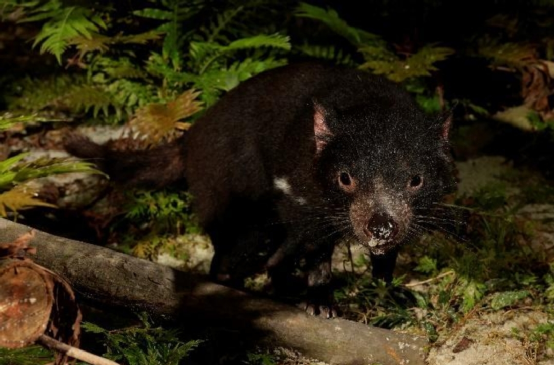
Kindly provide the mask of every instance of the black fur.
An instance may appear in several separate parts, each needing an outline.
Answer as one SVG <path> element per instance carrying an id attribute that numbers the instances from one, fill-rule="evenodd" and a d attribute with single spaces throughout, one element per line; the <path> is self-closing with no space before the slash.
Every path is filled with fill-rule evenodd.
<path id="1" fill-rule="evenodd" d="M 185 177 L 196 202 L 196 211 L 215 248 L 211 274 L 219 280 L 240 282 L 243 277 L 264 266 L 269 270 L 275 285 L 287 285 L 287 276 L 301 261 L 306 272 L 312 303 L 326 305 L 331 255 L 336 242 L 346 238 L 354 239 L 367 246 L 374 263 L 374 274 L 390 281 L 398 247 L 419 235 L 426 217 L 454 186 L 451 162 L 447 152 L 449 122 L 443 118 L 426 116 L 407 93 L 387 80 L 361 71 L 317 64 L 296 64 L 265 72 L 241 84 L 224 97 L 193 125 L 186 137 L 150 152 L 114 153 L 98 145 L 85 148 L 95 153 L 81 153 L 79 143 L 68 142 L 70 152 L 83 157 L 104 157 L 108 172 L 122 180 L 159 186 Z"/>

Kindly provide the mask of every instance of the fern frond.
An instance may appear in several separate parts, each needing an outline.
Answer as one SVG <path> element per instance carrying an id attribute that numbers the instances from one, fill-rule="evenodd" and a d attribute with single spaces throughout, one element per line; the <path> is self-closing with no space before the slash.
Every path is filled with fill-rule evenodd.
<path id="1" fill-rule="evenodd" d="M 239 6 L 233 9 L 229 9 L 220 14 L 217 14 L 215 22 L 211 22 L 208 27 L 202 27 L 199 31 L 205 34 L 206 42 L 211 43 L 209 42 L 223 41 L 227 42 L 227 38 L 221 39 L 220 35 L 222 31 L 226 28 L 237 15 L 243 11 L 244 7 L 243 6 Z"/>
<path id="2" fill-rule="evenodd" d="M 20 130 L 24 128 L 23 125 L 34 123 L 43 122 L 47 122 L 68 121 L 68 119 L 59 119 L 42 117 L 37 114 L 25 115 L 21 115 L 15 116 L 10 113 L 5 113 L 2 115 L 0 115 L 0 132 L 3 131 L 12 129 Z"/>
<path id="3" fill-rule="evenodd" d="M 338 64 L 350 66 L 356 65 L 349 54 L 345 53 L 340 49 L 338 49 L 334 46 L 324 46 L 304 44 L 300 46 L 294 47 L 306 55 L 316 58 L 333 61 L 333 63 Z"/>
<path id="4" fill-rule="evenodd" d="M 90 37 L 78 36 L 73 37 L 68 40 L 68 45 L 73 45 L 77 48 L 79 57 L 82 59 L 87 53 L 92 52 L 104 53 L 108 51 L 111 38 L 94 32 L 90 34 Z"/>
<path id="5" fill-rule="evenodd" d="M 182 26 L 187 20 L 199 12 L 205 6 L 205 2 L 200 0 L 170 0 L 161 2 L 164 8 L 147 8 L 134 11 L 134 15 L 147 18 L 166 21 L 158 27 L 157 31 L 165 34 L 164 42 L 162 48 L 162 54 L 164 58 L 171 60 L 174 69 L 179 70 L 181 66 Z"/>
<path id="6" fill-rule="evenodd" d="M 239 50 L 265 48 L 268 47 L 289 50 L 291 49 L 290 41 L 289 37 L 278 34 L 271 35 L 259 35 L 236 40 L 227 45 L 222 45 L 211 42 L 191 42 L 190 47 L 190 54 L 192 59 L 196 61 L 198 73 L 202 74 L 208 70 L 214 61 L 225 55 Z"/>
<path id="7" fill-rule="evenodd" d="M 104 111 L 104 115 L 108 115 L 108 108 L 113 105 L 116 109 L 120 106 L 116 104 L 110 94 L 106 92 L 104 88 L 94 85 L 84 84 L 70 88 L 64 96 L 64 99 L 59 101 L 59 104 L 64 104 L 71 107 L 75 111 L 82 111 L 86 112 L 92 109 L 95 118 L 100 110 Z"/>
<path id="8" fill-rule="evenodd" d="M 150 103 L 156 102 L 160 101 L 157 95 L 157 89 L 152 85 L 125 79 L 117 79 L 116 81 L 112 80 L 106 87 L 106 91 L 112 95 L 112 105 L 116 105 L 118 106 L 115 110 L 117 120 L 124 120 L 125 114 L 130 116 L 137 107 L 141 107 Z"/>
<path id="9" fill-rule="evenodd" d="M 8 189 L 29 180 L 52 175 L 75 172 L 102 173 L 94 168 L 94 164 L 75 160 L 68 158 L 54 158 L 56 159 L 40 158 L 32 161 L 22 162 L 29 154 L 23 153 L 0 162 L 0 190 Z"/>
<path id="10" fill-rule="evenodd" d="M 111 45 L 118 44 L 145 44 L 148 42 L 159 39 L 162 33 L 157 31 L 150 31 L 133 35 L 118 35 L 111 37 L 93 32 L 91 32 L 90 37 L 78 36 L 69 39 L 68 45 L 74 45 L 77 49 L 79 58 L 83 58 L 87 53 L 92 52 L 105 53 Z"/>
<path id="11" fill-rule="evenodd" d="M 287 50 L 291 50 L 290 39 L 288 36 L 284 36 L 279 34 L 273 34 L 271 35 L 260 35 L 239 39 L 230 43 L 229 45 L 221 47 L 220 50 L 224 52 L 233 51 L 243 49 L 261 48 L 262 47 L 279 48 Z"/>
<path id="12" fill-rule="evenodd" d="M 219 95 L 219 91 L 228 91 L 237 86 L 240 82 L 244 81 L 253 76 L 266 70 L 285 65 L 287 60 L 281 59 L 270 58 L 256 60 L 248 58 L 241 62 L 234 62 L 231 66 L 220 69 L 217 68 L 211 69 L 200 75 L 196 75 L 192 81 L 196 88 L 202 90 L 202 100 L 209 106 L 215 103 Z"/>
<path id="13" fill-rule="evenodd" d="M 192 83 L 196 76 L 191 73 L 183 72 L 176 70 L 168 64 L 161 54 L 153 52 L 149 58 L 146 64 L 146 70 L 148 74 L 154 76 L 154 77 L 163 79 L 169 85 L 179 85 Z"/>
<path id="14" fill-rule="evenodd" d="M 14 188 L 0 194 L 0 217 L 6 217 L 9 211 L 14 212 L 29 208 L 38 206 L 49 207 L 56 207 L 56 206 L 42 201 L 36 198 L 38 191 L 22 185 L 19 185 Z"/>
<path id="15" fill-rule="evenodd" d="M 16 168 L 17 173 L 14 179 L 14 182 L 18 183 L 34 179 L 58 174 L 73 173 L 86 173 L 103 174 L 103 172 L 95 169 L 93 163 L 85 162 L 69 158 L 56 158 L 52 159 L 48 158 L 39 158 L 39 159 L 28 162 Z"/>
<path id="16" fill-rule="evenodd" d="M 92 34 L 98 32 L 99 28 L 106 29 L 107 27 L 102 18 L 95 14 L 88 8 L 74 6 L 65 8 L 61 7 L 54 9 L 49 9 L 41 14 L 41 7 L 35 11 L 40 13 L 33 17 L 29 17 L 24 21 L 35 21 L 50 18 L 43 26 L 41 30 L 34 40 L 33 47 L 41 44 L 40 50 L 41 54 L 47 52 L 53 54 L 61 65 L 61 56 L 70 44 L 72 39 L 78 37 L 83 37 L 87 39 L 92 39 Z"/>
<path id="17" fill-rule="evenodd" d="M 489 38 L 485 38 L 478 43 L 478 54 L 484 57 L 492 60 L 495 66 L 505 66 L 518 68 L 523 67 L 537 60 L 538 54 L 535 45 L 527 43 L 514 43 L 510 42 L 504 43 L 499 43 L 496 41 Z"/>
<path id="18" fill-rule="evenodd" d="M 426 76 L 430 75 L 428 71 L 434 71 L 438 69 L 434 65 L 434 63 L 442 61 L 446 59 L 451 55 L 455 53 L 454 49 L 446 47 L 437 47 L 428 45 L 423 47 L 416 53 L 409 57 L 407 61 L 407 65 L 411 68 L 418 68 L 425 69 L 425 71 L 422 75 Z"/>
<path id="19" fill-rule="evenodd" d="M 161 38 L 162 33 L 158 31 L 152 30 L 154 31 L 150 31 L 142 33 L 130 35 L 118 35 L 111 38 L 111 43 L 114 44 L 120 43 L 123 44 L 145 44 L 151 41 L 157 40 Z"/>
<path id="20" fill-rule="evenodd" d="M 433 63 L 444 60 L 450 55 L 454 53 L 454 49 L 443 47 L 436 47 L 431 45 L 427 45 L 418 50 L 418 52 L 404 59 L 400 59 L 397 55 L 382 47 L 367 46 L 360 49 L 366 60 L 360 67 L 362 69 L 370 69 L 377 74 L 382 74 L 393 81 L 398 82 L 402 82 L 408 79 L 430 75 L 430 71 L 437 70 Z"/>
<path id="21" fill-rule="evenodd" d="M 336 11 L 330 8 L 326 10 L 316 6 L 305 3 L 300 3 L 295 14 L 297 17 L 314 19 L 322 22 L 328 26 L 332 31 L 348 40 L 353 45 L 358 46 L 365 44 L 382 43 L 382 39 L 378 36 L 354 27 L 351 27 L 346 21 L 341 18 Z"/>
<path id="22" fill-rule="evenodd" d="M 27 154 L 20 154 L 0 162 L 0 190 L 4 190 L 15 185 L 14 181 L 18 171 L 15 171 L 15 166 L 23 159 L 29 155 Z"/>
<path id="23" fill-rule="evenodd" d="M 95 117 L 102 111 L 104 116 L 120 121 L 125 119 L 137 108 L 153 102 L 158 102 L 157 90 L 153 85 L 142 82 L 137 82 L 128 79 L 134 77 L 142 80 L 144 73 L 139 69 L 133 69 L 124 62 L 106 63 L 105 73 L 98 73 L 92 76 L 90 82 L 83 76 L 77 77 L 66 75 L 38 80 L 27 79 L 20 81 L 21 95 L 9 100 L 9 110 L 16 111 L 35 112 L 52 109 L 58 111 L 68 111 L 74 113 L 92 112 Z M 105 77 L 108 71 L 114 78 Z M 120 78 L 124 75 L 128 78 Z"/>
<path id="24" fill-rule="evenodd" d="M 18 81 L 19 96 L 8 99 L 8 106 L 9 110 L 21 110 L 34 112 L 42 110 L 55 104 L 55 100 L 63 96 L 71 85 L 78 85 L 85 82 L 84 77 L 74 77 L 67 75 L 61 75 L 57 77 L 50 77 L 42 79 L 35 79 L 27 78 Z"/>
<path id="25" fill-rule="evenodd" d="M 144 79 L 147 77 L 147 73 L 140 68 L 138 68 L 132 60 L 127 57 L 113 58 L 100 56 L 95 58 L 94 62 L 91 65 L 91 74 L 98 72 L 104 72 L 114 79 Z M 106 80 L 102 80 L 104 83 Z"/>
<path id="26" fill-rule="evenodd" d="M 189 46 L 189 52 L 191 59 L 195 61 L 199 64 L 201 62 L 205 60 L 215 53 L 219 51 L 221 45 L 213 42 L 191 42 Z"/>
<path id="27" fill-rule="evenodd" d="M 41 365 L 51 363 L 53 362 L 53 355 L 50 350 L 38 345 L 32 345 L 24 348 L 14 349 L 0 348 L 0 364 L 5 365 L 11 364 L 24 365 Z"/>
<path id="28" fill-rule="evenodd" d="M 174 100 L 166 104 L 151 104 L 139 109 L 129 123 L 130 127 L 148 138 L 148 140 L 157 143 L 164 139 L 169 137 L 174 133 L 176 129 L 187 129 L 190 124 L 181 122 L 181 120 L 193 115 L 202 109 L 202 103 L 196 100 L 199 92 L 192 90 L 187 90 Z"/>
<path id="29" fill-rule="evenodd" d="M 102 109 L 107 116 L 109 106 L 119 111 L 122 106 L 106 86 L 99 84 L 89 84 L 84 76 L 77 77 L 68 75 L 60 75 L 60 76 L 37 80 L 29 79 L 22 80 L 19 84 L 21 91 L 21 96 L 10 101 L 9 106 L 9 110 L 21 110 L 25 111 L 36 112 L 47 109 L 54 109 L 58 111 L 68 111 L 76 113 L 93 110 L 95 115 Z"/>

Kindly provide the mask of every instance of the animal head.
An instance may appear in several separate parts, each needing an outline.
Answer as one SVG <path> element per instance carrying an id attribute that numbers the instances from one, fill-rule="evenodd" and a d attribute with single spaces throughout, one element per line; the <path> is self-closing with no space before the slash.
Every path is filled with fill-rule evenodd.
<path id="1" fill-rule="evenodd" d="M 371 102 L 366 105 L 357 105 L 342 109 L 328 108 L 314 101 L 313 119 L 315 148 L 314 173 L 327 203 L 340 211 L 343 218 L 342 226 L 348 226 L 350 233 L 360 243 L 376 254 L 382 254 L 391 248 L 419 235 L 427 223 L 431 223 L 433 210 L 446 194 L 452 192 L 455 186 L 453 177 L 448 140 L 451 118 L 443 116 L 428 117 L 411 102 L 393 104 Z"/>

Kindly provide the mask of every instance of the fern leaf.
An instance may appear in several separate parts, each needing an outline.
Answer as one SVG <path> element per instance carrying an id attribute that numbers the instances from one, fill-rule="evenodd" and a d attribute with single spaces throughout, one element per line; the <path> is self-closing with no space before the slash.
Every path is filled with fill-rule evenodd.
<path id="1" fill-rule="evenodd" d="M 219 44 L 211 42 L 191 42 L 189 46 L 189 51 L 191 59 L 192 59 L 198 62 L 202 61 L 208 58 L 208 56 L 213 54 L 217 52 L 221 47 Z"/>
<path id="2" fill-rule="evenodd" d="M 145 44 L 151 41 L 160 39 L 162 33 L 158 31 L 149 31 L 142 33 L 137 34 L 122 36 L 124 35 L 119 35 L 112 38 L 111 43 L 135 44 Z"/>
<path id="3" fill-rule="evenodd" d="M 172 101 L 166 104 L 151 104 L 138 110 L 129 123 L 131 128 L 148 137 L 150 141 L 157 143 L 173 134 L 176 129 L 187 129 L 189 124 L 185 124 L 179 121 L 196 113 L 202 109 L 202 103 L 196 100 L 199 92 L 192 90 L 188 90 Z"/>
<path id="4" fill-rule="evenodd" d="M 157 28 L 157 31 L 166 34 L 162 48 L 162 54 L 164 58 L 171 60 L 174 69 L 179 70 L 181 66 L 182 24 L 188 19 L 200 11 L 206 3 L 204 1 L 184 0 L 171 0 L 161 2 L 166 9 L 149 8 L 133 11 L 134 15 L 157 20 L 165 20 L 165 22 Z"/>
<path id="5" fill-rule="evenodd" d="M 9 211 L 15 212 L 32 207 L 40 206 L 49 207 L 56 207 L 56 206 L 42 201 L 36 198 L 37 191 L 21 185 L 19 185 L 14 188 L 0 194 L 0 217 L 6 217 Z"/>
<path id="6" fill-rule="evenodd" d="M 73 37 L 68 41 L 69 45 L 75 45 L 79 52 L 78 51 L 79 58 L 83 58 L 87 53 L 92 52 L 104 53 L 108 50 L 110 45 L 117 44 L 144 44 L 150 41 L 156 40 L 160 38 L 162 33 L 155 31 L 150 31 L 148 32 L 124 36 L 120 34 L 113 37 L 110 37 L 93 32 L 89 38 L 82 36 Z"/>
<path id="7" fill-rule="evenodd" d="M 98 70 L 100 72 L 104 72 L 114 79 L 145 79 L 147 76 L 146 72 L 139 68 L 127 57 L 123 57 L 116 59 L 105 57 L 96 57 L 94 64 L 94 70 Z M 102 80 L 102 83 L 109 82 L 106 80 Z"/>
<path id="8" fill-rule="evenodd" d="M 100 110 L 107 110 L 108 107 L 114 105 L 114 101 L 111 95 L 105 91 L 105 89 L 99 86 L 84 84 L 69 88 L 67 93 L 64 96 L 63 100 L 59 100 L 59 104 L 64 104 L 71 107 L 74 111 L 83 111 L 87 112 L 92 108 L 95 118 Z"/>
<path id="9" fill-rule="evenodd" d="M 92 52 L 105 53 L 109 49 L 110 37 L 105 36 L 94 32 L 90 33 L 90 37 L 78 36 L 73 37 L 68 40 L 68 45 L 72 45 L 76 46 L 79 54 L 79 58 L 83 58 L 87 53 Z"/>
<path id="10" fill-rule="evenodd" d="M 20 97 L 9 99 L 9 110 L 21 110 L 35 112 L 56 105 L 56 101 L 63 97 L 71 85 L 79 85 L 85 82 L 84 77 L 72 77 L 68 75 L 61 75 L 57 77 L 50 77 L 42 79 L 34 79 L 28 78 L 18 81 L 18 87 L 20 90 Z"/>
<path id="11" fill-rule="evenodd" d="M 355 66 L 356 64 L 352 59 L 350 55 L 345 53 L 341 50 L 333 46 L 324 46 L 304 44 L 303 45 L 295 47 L 303 53 L 311 57 L 327 60 L 333 61 L 333 63 L 338 64 L 350 66 Z"/>
<path id="12" fill-rule="evenodd" d="M 59 15 L 63 10 L 63 3 L 59 0 L 50 0 L 52 1 L 45 2 L 40 6 L 36 6 L 40 4 L 40 1 L 32 1 L 27 4 L 27 6 L 29 9 L 29 14 L 19 21 L 20 23 L 40 21 L 53 18 Z"/>
<path id="13" fill-rule="evenodd" d="M 5 113 L 2 115 L 0 115 L 0 131 L 11 130 L 20 130 L 24 129 L 23 125 L 40 122 L 68 121 L 67 119 L 60 119 L 48 118 L 42 117 L 36 114 L 28 115 L 21 115 L 15 116 L 10 113 Z"/>
<path id="14" fill-rule="evenodd" d="M 54 17 L 44 24 L 42 29 L 35 39 L 33 46 L 34 47 L 41 43 L 40 52 L 43 53 L 47 52 L 53 54 L 61 65 L 61 56 L 70 44 L 70 40 L 77 37 L 92 38 L 92 33 L 99 31 L 99 28 L 106 29 L 107 27 L 103 20 L 99 16 L 95 15 L 88 9 L 80 7 L 69 7 L 63 9 L 60 13 L 55 13 Z"/>
<path id="15" fill-rule="evenodd" d="M 231 22 L 245 7 L 239 6 L 235 8 L 227 10 L 222 13 L 217 15 L 215 23 L 211 23 L 206 29 L 206 27 L 200 28 L 206 35 L 206 40 L 208 43 L 217 41 L 223 29 L 225 29 Z M 223 41 L 227 41 L 227 39 L 223 39 Z"/>
<path id="16" fill-rule="evenodd" d="M 146 18 L 157 20 L 171 20 L 173 15 L 173 12 L 168 10 L 152 8 L 146 8 L 144 9 L 132 11 L 134 15 Z"/>
<path id="17" fill-rule="evenodd" d="M 379 36 L 370 33 L 357 28 L 351 27 L 345 20 L 341 19 L 337 12 L 334 10 L 329 8 L 326 10 L 316 6 L 305 3 L 300 3 L 295 14 L 297 17 L 314 19 L 322 22 L 325 24 L 334 32 L 348 40 L 353 45 L 358 46 L 363 44 L 378 43 L 383 43 Z"/>
<path id="18" fill-rule="evenodd" d="M 240 50 L 249 49 L 255 49 L 264 47 L 277 48 L 288 50 L 292 49 L 291 47 L 288 36 L 283 36 L 279 34 L 275 34 L 271 35 L 259 35 L 236 40 L 225 46 L 220 45 L 212 42 L 191 42 L 190 47 L 190 53 L 191 57 L 196 63 L 199 74 L 204 74 L 209 68 L 218 69 L 215 67 L 211 67 L 214 61 L 228 53 Z"/>
<path id="19" fill-rule="evenodd" d="M 240 82 L 244 81 L 253 76 L 266 70 L 284 65 L 287 61 L 280 59 L 267 58 L 269 59 L 254 60 L 249 58 L 241 62 L 235 62 L 229 67 L 221 69 L 215 68 L 195 77 L 193 80 L 194 86 L 202 91 L 202 100 L 209 106 L 215 103 L 219 95 L 219 90 L 224 91 L 228 91 L 237 86 Z"/>
<path id="20" fill-rule="evenodd" d="M 21 162 L 29 154 L 20 154 L 4 161 L 0 162 L 0 190 L 8 188 L 20 183 L 33 179 L 58 174 L 77 172 L 96 173 L 102 174 L 102 172 L 94 169 L 92 163 L 84 162 L 66 158 L 57 158 L 55 159 L 41 158 L 28 162 Z"/>
<path id="21" fill-rule="evenodd" d="M 18 163 L 23 159 L 29 155 L 25 153 L 17 155 L 0 162 L 0 190 L 3 190 L 9 187 L 13 186 L 13 183 L 17 174 L 14 170 Z"/>
<path id="22" fill-rule="evenodd" d="M 130 63 L 125 61 L 117 62 L 104 62 L 100 60 L 96 66 L 104 71 L 94 75 L 89 82 L 86 77 L 79 77 L 64 75 L 38 80 L 26 79 L 17 83 L 21 89 L 21 96 L 9 100 L 9 110 L 15 111 L 34 112 L 49 109 L 79 113 L 93 111 L 94 117 L 102 110 L 104 115 L 117 121 L 127 118 L 133 110 L 149 103 L 159 101 L 157 91 L 153 85 L 142 82 L 136 82 L 127 78 L 143 79 L 146 75 L 139 69 L 128 67 Z M 106 78 L 107 72 L 114 78 Z"/>
<path id="23" fill-rule="evenodd" d="M 279 34 L 275 34 L 271 35 L 259 35 L 251 37 L 240 39 L 232 42 L 227 46 L 219 48 L 224 52 L 229 51 L 233 51 L 241 49 L 257 48 L 264 47 L 279 48 L 287 50 L 291 50 L 290 39 L 288 36 L 283 36 Z"/>
<path id="24" fill-rule="evenodd" d="M 499 43 L 493 40 L 486 38 L 480 42 L 478 48 L 478 53 L 484 57 L 492 60 L 495 66 L 506 66 L 520 68 L 525 66 L 537 60 L 538 56 L 536 46 L 532 44 L 516 43 L 509 42 L 505 43 Z"/>
<path id="25" fill-rule="evenodd" d="M 437 47 L 429 45 L 423 47 L 416 53 L 402 60 L 395 54 L 382 47 L 369 46 L 360 48 L 360 49 L 367 61 L 359 67 L 362 69 L 370 69 L 377 74 L 382 74 L 393 81 L 398 82 L 402 82 L 408 79 L 431 75 L 430 71 L 436 70 L 434 63 L 445 59 L 450 55 L 454 53 L 454 49 L 443 47 Z"/>

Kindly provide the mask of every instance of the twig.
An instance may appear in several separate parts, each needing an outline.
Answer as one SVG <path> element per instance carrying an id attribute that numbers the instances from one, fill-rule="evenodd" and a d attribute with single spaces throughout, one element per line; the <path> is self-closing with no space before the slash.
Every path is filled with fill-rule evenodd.
<path id="1" fill-rule="evenodd" d="M 453 274 L 455 274 L 455 271 L 451 270 L 440 274 L 435 277 L 422 281 L 410 283 L 403 285 L 406 287 L 414 287 L 420 285 L 426 284 L 434 281 L 446 276 Z"/>
<path id="2" fill-rule="evenodd" d="M 45 335 L 40 335 L 36 342 L 50 349 L 67 354 L 68 356 L 76 359 L 82 361 L 86 362 L 93 365 L 119 365 L 118 363 L 90 353 L 75 347 L 70 346 L 62 342 L 56 340 L 50 337 Z"/>

